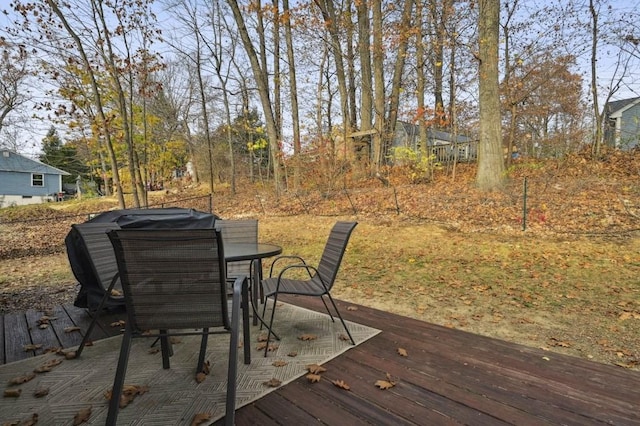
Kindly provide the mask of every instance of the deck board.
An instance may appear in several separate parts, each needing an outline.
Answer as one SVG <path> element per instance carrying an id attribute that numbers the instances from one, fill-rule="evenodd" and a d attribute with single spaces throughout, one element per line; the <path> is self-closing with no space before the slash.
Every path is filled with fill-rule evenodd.
<path id="1" fill-rule="evenodd" d="M 319 383 L 311 383 L 303 377 L 236 411 L 237 425 L 341 424 L 446 425 L 556 424 L 577 425 L 640 425 L 640 372 L 516 344 L 424 322 L 361 306 L 354 310 L 347 310 L 348 303 L 337 301 L 346 319 L 381 329 L 381 333 L 325 364 L 327 370 Z M 82 337 L 80 332 L 65 333 L 66 327 L 79 326 L 85 331 L 91 318 L 84 310 L 65 304 L 47 314 L 52 317 L 49 328 L 39 329 L 36 323 L 43 313 L 34 311 L 4 315 L 0 319 L 2 363 L 34 356 L 34 351 L 24 352 L 23 344 L 41 343 L 43 348 L 76 346 Z M 92 336 L 93 340 L 120 334 L 121 329 L 109 324 L 125 317 L 122 311 L 102 317 Z M 288 297 L 283 299 L 309 309 L 325 311 L 320 299 Z M 397 384 L 391 389 L 381 390 L 374 386 L 376 380 L 385 379 L 387 372 Z M 351 390 L 342 390 L 332 384 L 332 380 L 345 380 Z M 396 352 L 399 347 L 406 349 L 409 356 L 403 357 Z"/>

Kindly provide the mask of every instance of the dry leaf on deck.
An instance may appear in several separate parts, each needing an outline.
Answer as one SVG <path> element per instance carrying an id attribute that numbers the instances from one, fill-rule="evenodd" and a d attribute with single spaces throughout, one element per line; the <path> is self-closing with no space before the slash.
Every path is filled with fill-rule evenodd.
<path id="1" fill-rule="evenodd" d="M 266 342 L 267 340 L 267 333 L 262 333 L 257 336 L 257 342 Z"/>
<path id="2" fill-rule="evenodd" d="M 195 378 L 197 383 L 201 383 L 206 379 L 206 375 L 204 372 L 201 372 L 197 373 Z"/>
<path id="3" fill-rule="evenodd" d="M 210 373 L 210 363 L 208 360 L 204 362 L 202 372 L 207 375 L 211 374 Z"/>
<path id="4" fill-rule="evenodd" d="M 36 377 L 35 373 L 30 372 L 22 376 L 18 376 L 13 378 L 9 381 L 9 384 L 12 385 L 22 384 L 27 382 L 31 380 Z"/>
<path id="5" fill-rule="evenodd" d="M 358 310 L 357 306 L 348 306 L 347 309 L 347 311 L 354 311 Z"/>
<path id="6" fill-rule="evenodd" d="M 156 347 L 151 347 L 147 352 L 152 355 L 160 352 L 160 348 Z"/>
<path id="7" fill-rule="evenodd" d="M 79 425 L 88 421 L 91 415 L 92 408 L 90 405 L 89 407 L 81 410 L 76 413 L 74 417 L 73 425 L 75 426 Z"/>
<path id="8" fill-rule="evenodd" d="M 122 327 L 126 324 L 124 320 L 119 320 L 114 322 L 113 322 L 109 325 L 112 327 Z"/>
<path id="9" fill-rule="evenodd" d="M 342 380 L 335 380 L 331 382 L 335 385 L 335 386 L 345 390 L 350 390 L 350 386 L 345 382 Z"/>
<path id="10" fill-rule="evenodd" d="M 64 328 L 64 332 L 67 333 L 75 332 L 76 331 L 80 331 L 81 329 L 80 327 L 76 326 L 72 326 Z"/>
<path id="11" fill-rule="evenodd" d="M 298 338 L 299 340 L 308 341 L 317 339 L 317 335 L 313 334 L 309 334 L 308 333 L 298 336 Z"/>
<path id="12" fill-rule="evenodd" d="M 327 369 L 317 364 L 311 364 L 306 366 L 307 369 L 310 373 L 317 374 L 327 371 Z"/>
<path id="13" fill-rule="evenodd" d="M 348 335 L 347 335 L 343 333 L 339 335 L 339 339 L 343 341 L 349 341 L 351 340 Z"/>
<path id="14" fill-rule="evenodd" d="M 21 393 L 21 389 L 19 388 L 12 388 L 8 389 L 5 389 L 4 392 L 4 397 L 19 397 Z"/>
<path id="15" fill-rule="evenodd" d="M 56 366 L 62 363 L 64 359 L 58 358 L 52 358 L 34 369 L 34 372 L 37 373 L 49 372 Z"/>
<path id="16" fill-rule="evenodd" d="M 212 418 L 211 414 L 207 413 L 197 413 L 192 420 L 191 425 L 192 426 L 197 426 L 209 420 Z"/>
<path id="17" fill-rule="evenodd" d="M 282 382 L 279 380 L 275 378 L 273 378 L 268 381 L 262 383 L 269 387 L 278 387 L 280 386 Z"/>
<path id="18" fill-rule="evenodd" d="M 402 348 L 397 348 L 397 352 L 400 356 L 407 357 L 408 355 L 406 349 Z"/>
<path id="19" fill-rule="evenodd" d="M 63 352 L 64 357 L 69 360 L 71 359 L 75 359 L 77 354 L 76 351 L 69 351 L 67 352 Z"/>
<path id="20" fill-rule="evenodd" d="M 288 362 L 281 360 L 277 360 L 272 363 L 272 365 L 275 367 L 282 367 L 288 365 Z"/>
<path id="21" fill-rule="evenodd" d="M 321 375 L 317 374 L 309 373 L 304 377 L 312 383 L 315 383 L 320 381 L 321 379 Z"/>
<path id="22" fill-rule="evenodd" d="M 383 390 L 389 389 L 395 386 L 395 383 L 393 382 L 388 381 L 384 380 L 379 380 L 375 382 L 375 386 Z"/>
<path id="23" fill-rule="evenodd" d="M 32 351 L 40 349 L 42 346 L 42 344 L 28 344 L 23 346 L 24 351 Z"/>

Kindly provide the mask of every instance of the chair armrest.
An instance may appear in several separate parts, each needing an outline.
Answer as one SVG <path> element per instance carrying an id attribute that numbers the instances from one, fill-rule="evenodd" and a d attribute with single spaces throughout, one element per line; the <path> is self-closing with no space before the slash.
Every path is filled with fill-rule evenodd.
<path id="1" fill-rule="evenodd" d="M 270 278 L 273 277 L 273 273 L 275 265 L 281 260 L 295 260 L 299 261 L 301 265 L 306 265 L 306 264 L 305 260 L 301 257 L 296 255 L 283 255 L 276 258 L 271 265 L 269 275 Z"/>
<path id="2" fill-rule="evenodd" d="M 312 278 L 314 274 L 315 274 L 319 276 L 318 271 L 314 266 L 309 265 L 305 263 L 300 263 L 302 264 L 295 264 L 289 265 L 282 269 L 279 274 L 278 277 L 278 282 L 283 278 L 284 274 L 295 269 L 305 269 L 309 276 L 309 278 Z"/>

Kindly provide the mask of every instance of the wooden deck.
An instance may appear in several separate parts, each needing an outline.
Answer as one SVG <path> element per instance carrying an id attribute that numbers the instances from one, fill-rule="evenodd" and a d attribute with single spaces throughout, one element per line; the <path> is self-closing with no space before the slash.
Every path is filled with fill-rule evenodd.
<path id="1" fill-rule="evenodd" d="M 350 424 L 403 425 L 413 424 L 424 425 L 458 424 L 487 425 L 513 424 L 522 425 L 556 424 L 573 425 L 640 425 L 640 372 L 633 371 L 523 346 L 431 324 L 360 306 L 348 312 L 346 303 L 339 303 L 345 318 L 384 330 L 380 334 L 326 364 L 327 370 L 318 384 L 301 378 L 247 406 L 238 409 L 236 419 L 238 425 Z M 85 329 L 90 319 L 84 311 L 70 306 L 63 306 L 50 313 L 57 318 L 48 328 L 40 329 L 37 322 L 44 314 L 36 312 L 6 315 L 2 318 L 1 361 L 5 363 L 36 355 L 49 347 L 78 345 L 81 337 L 79 332 L 65 332 L 66 327 L 79 326 Z M 120 314 L 104 318 L 95 338 L 119 333 L 119 328 L 109 326 Z M 295 304 L 317 310 L 324 310 L 319 300 L 312 298 L 288 298 Z M 392 389 L 381 390 L 374 386 L 375 381 L 385 379 L 387 372 L 396 383 Z M 25 353 L 23 345 L 42 342 L 44 348 Z M 331 380 L 343 380 L 352 388 L 348 391 L 334 387 Z M 407 358 L 396 354 L 400 346 L 408 351 Z"/>

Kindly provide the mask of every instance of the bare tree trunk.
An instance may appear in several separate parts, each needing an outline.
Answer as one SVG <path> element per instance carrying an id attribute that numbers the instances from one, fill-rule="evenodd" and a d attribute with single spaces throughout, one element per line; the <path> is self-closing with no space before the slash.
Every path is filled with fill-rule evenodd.
<path id="1" fill-rule="evenodd" d="M 283 0 L 283 12 L 285 16 L 284 22 L 285 30 L 285 37 L 287 48 L 287 58 L 289 70 L 290 90 L 290 96 L 292 116 L 293 134 L 293 155 L 294 176 L 293 183 L 294 191 L 298 191 L 300 184 L 300 155 L 301 151 L 300 130 L 299 110 L 297 94 L 296 68 L 295 63 L 291 25 L 290 17 L 289 0 Z"/>
<path id="2" fill-rule="evenodd" d="M 54 0 L 46 0 L 48 4 L 61 21 L 62 25 L 73 40 L 82 58 L 85 70 L 90 79 L 94 100 L 100 121 L 98 125 L 103 127 L 101 129 L 104 135 L 111 166 L 113 183 L 116 188 L 119 205 L 120 209 L 125 209 L 126 207 L 118 170 L 118 165 L 111 139 L 110 124 L 106 117 L 104 110 L 101 93 L 97 83 L 95 74 L 91 63 L 87 56 L 82 43 L 78 36 L 68 23 L 64 15 Z"/>
<path id="3" fill-rule="evenodd" d="M 343 119 L 343 139 L 347 145 L 351 139 L 351 134 L 355 123 L 350 123 L 349 108 L 349 94 L 347 86 L 345 68 L 343 58 L 342 45 L 339 34 L 340 30 L 338 24 L 339 19 L 334 8 L 333 0 L 314 0 L 315 4 L 319 7 L 330 35 L 331 43 L 331 49 L 335 63 L 338 82 L 338 87 L 340 95 L 340 99 L 341 111 Z"/>
<path id="4" fill-rule="evenodd" d="M 499 189 L 504 185 L 504 164 L 502 154 L 502 143 L 499 87 L 498 80 L 498 51 L 500 0 L 479 0 L 479 88 L 480 114 L 480 138 L 478 150 L 478 167 L 476 182 L 479 188 L 484 191 Z"/>
<path id="5" fill-rule="evenodd" d="M 372 0 L 373 18 L 373 64 L 374 86 L 374 127 L 376 131 L 372 138 L 373 170 L 376 174 L 379 173 L 383 158 L 383 141 L 385 109 L 384 70 L 384 56 L 382 30 L 382 0 Z"/>
<path id="6" fill-rule="evenodd" d="M 361 69 L 361 86 L 360 129 L 363 133 L 372 129 L 373 103 L 373 83 L 371 57 L 370 22 L 368 2 L 362 1 L 357 1 L 356 6 L 358 21 L 358 47 Z M 371 139 L 369 139 L 369 144 L 366 157 L 369 162 L 372 158 Z"/>
<path id="7" fill-rule="evenodd" d="M 402 77 L 404 69 L 406 54 L 411 33 L 412 22 L 413 0 L 405 0 L 404 2 L 400 33 L 400 41 L 397 49 L 397 53 L 389 101 L 389 107 L 387 123 L 385 127 L 385 131 L 382 142 L 383 155 L 387 155 L 388 145 L 394 133 L 398 114 L 400 91 L 402 87 Z"/>
<path id="8" fill-rule="evenodd" d="M 591 16 L 591 35 L 592 39 L 591 54 L 591 90 L 593 98 L 593 104 L 595 128 L 595 133 L 592 148 L 592 154 L 597 157 L 600 155 L 602 139 L 603 137 L 603 122 L 598 99 L 597 74 L 597 65 L 598 33 L 598 12 L 595 7 L 594 0 L 589 0 L 589 8 Z"/>
<path id="9" fill-rule="evenodd" d="M 257 84 L 267 129 L 267 133 L 269 137 L 270 150 L 273 167 L 276 192 L 279 194 L 281 190 L 280 161 L 281 152 L 279 145 L 278 132 L 270 100 L 267 69 L 262 67 L 253 45 L 247 28 L 239 6 L 236 0 L 226 0 L 231 8 L 246 52 L 249 58 L 254 77 Z"/>

